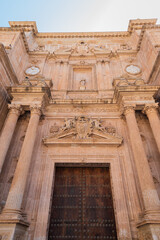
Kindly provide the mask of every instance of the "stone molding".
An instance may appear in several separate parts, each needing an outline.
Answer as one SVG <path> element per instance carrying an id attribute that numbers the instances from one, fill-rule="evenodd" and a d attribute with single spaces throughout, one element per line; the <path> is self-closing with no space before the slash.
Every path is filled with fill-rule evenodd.
<path id="1" fill-rule="evenodd" d="M 140 29 L 144 26 L 151 27 L 151 26 L 155 26 L 157 21 L 157 19 L 155 18 L 153 19 L 138 19 L 130 20 L 129 22 L 128 31 L 130 32 L 134 32 L 132 31 Z"/>
<path id="2" fill-rule="evenodd" d="M 20 30 L 24 29 L 24 31 L 34 31 L 32 32 L 36 33 L 38 32 L 37 28 L 36 23 L 35 21 L 9 21 L 10 27 L 13 29 L 19 30 L 20 28 Z"/>
<path id="3" fill-rule="evenodd" d="M 68 32 L 56 33 L 38 33 L 37 27 L 35 21 L 11 21 L 9 22 L 10 26 L 10 28 L 8 28 L 4 27 L 0 28 L 1 31 L 18 31 L 23 30 L 27 32 L 33 31 L 32 32 L 39 38 L 62 38 L 67 37 L 71 38 L 84 37 L 126 37 L 130 35 L 134 30 L 137 30 L 142 29 L 143 26 L 147 27 L 145 28 L 157 27 L 160 25 L 156 25 L 157 19 L 137 19 L 135 20 L 130 20 L 129 22 L 128 31 L 107 32 L 101 33 L 103 32 L 72 32 L 66 33 Z"/>

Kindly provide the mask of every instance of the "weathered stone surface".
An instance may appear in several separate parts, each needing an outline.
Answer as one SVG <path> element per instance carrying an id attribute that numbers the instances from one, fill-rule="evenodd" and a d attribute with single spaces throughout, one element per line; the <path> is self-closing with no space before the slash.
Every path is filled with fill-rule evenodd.
<path id="1" fill-rule="evenodd" d="M 159 101 L 159 95 L 156 95 L 160 85 L 159 71 L 160 67 L 160 29 L 155 19 L 130 20 L 128 31 L 122 32 L 86 33 L 39 33 L 35 22 L 10 22 L 10 28 L 0 28 L 0 89 L 0 163 L 2 171 L 0 177 L 0 239 L 15 240 L 47 240 L 48 228 L 50 217 L 50 209 L 54 187 L 54 180 L 57 163 L 66 164 L 78 163 L 83 165 L 92 164 L 108 164 L 110 171 L 113 201 L 118 239 L 125 240 L 138 239 L 160 240 L 160 163 L 159 112 L 154 97 Z"/>

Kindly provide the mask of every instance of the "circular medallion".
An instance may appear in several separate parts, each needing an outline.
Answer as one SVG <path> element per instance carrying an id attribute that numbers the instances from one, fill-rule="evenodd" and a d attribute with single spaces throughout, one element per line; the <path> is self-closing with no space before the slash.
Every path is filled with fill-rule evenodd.
<path id="1" fill-rule="evenodd" d="M 126 68 L 127 73 L 132 74 L 138 74 L 142 71 L 141 70 L 138 66 L 134 65 L 128 65 Z"/>
<path id="2" fill-rule="evenodd" d="M 25 72 L 27 75 L 35 75 L 39 73 L 40 71 L 41 70 L 37 67 L 33 66 L 28 68 L 27 68 Z"/>

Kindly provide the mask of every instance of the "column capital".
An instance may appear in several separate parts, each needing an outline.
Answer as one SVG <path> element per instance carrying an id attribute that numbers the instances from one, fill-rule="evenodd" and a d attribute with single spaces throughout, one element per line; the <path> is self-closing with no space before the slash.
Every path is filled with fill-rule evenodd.
<path id="1" fill-rule="evenodd" d="M 31 113 L 41 115 L 42 113 L 42 106 L 41 105 L 33 104 L 34 105 L 30 105 L 30 109 Z"/>
<path id="2" fill-rule="evenodd" d="M 23 109 L 21 105 L 17 104 L 8 104 L 9 113 L 11 113 L 15 114 L 19 116 L 23 111 Z"/>
<path id="3" fill-rule="evenodd" d="M 144 114 L 155 113 L 153 112 L 157 111 L 158 105 L 157 103 L 154 103 L 150 104 L 145 104 L 145 106 L 142 111 Z"/>
<path id="4" fill-rule="evenodd" d="M 122 107 L 122 111 L 125 116 L 130 113 L 134 113 L 135 111 L 135 105 L 125 105 Z"/>

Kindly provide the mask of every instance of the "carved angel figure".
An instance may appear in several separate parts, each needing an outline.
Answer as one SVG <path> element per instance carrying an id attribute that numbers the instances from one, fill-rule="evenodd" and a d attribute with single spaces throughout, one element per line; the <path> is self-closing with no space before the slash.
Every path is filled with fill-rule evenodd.
<path id="1" fill-rule="evenodd" d="M 97 130 L 104 131 L 105 130 L 102 126 L 100 120 L 95 119 L 94 121 L 93 119 L 92 125 L 93 123 L 93 128 L 96 128 Z"/>
<path id="2" fill-rule="evenodd" d="M 74 123 L 72 119 L 65 119 L 65 123 L 63 127 L 60 129 L 63 131 L 65 131 L 74 127 Z"/>

